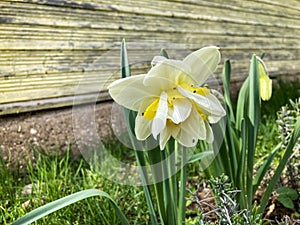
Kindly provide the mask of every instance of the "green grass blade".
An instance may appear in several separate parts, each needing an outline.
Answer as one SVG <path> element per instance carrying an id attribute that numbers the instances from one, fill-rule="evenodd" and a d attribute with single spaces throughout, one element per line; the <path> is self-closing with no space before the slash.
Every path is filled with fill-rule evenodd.
<path id="1" fill-rule="evenodd" d="M 123 225 L 129 225 L 129 223 L 124 215 L 119 208 L 114 200 L 105 192 L 95 189 L 89 189 L 87 190 L 81 191 L 62 198 L 55 201 L 47 204 L 32 211 L 12 224 L 13 225 L 26 225 L 31 223 L 60 209 L 87 198 L 97 196 L 101 196 L 109 199 L 113 205 L 114 208 L 119 218 Z"/>
<path id="2" fill-rule="evenodd" d="M 263 196 L 262 197 L 259 209 L 258 208 L 258 213 L 263 213 L 265 208 L 277 182 L 288 160 L 293 153 L 293 150 L 300 137 L 300 119 L 298 116 L 293 132 L 292 132 L 290 140 L 286 148 L 286 150 L 274 174 L 268 185 L 266 190 Z"/>

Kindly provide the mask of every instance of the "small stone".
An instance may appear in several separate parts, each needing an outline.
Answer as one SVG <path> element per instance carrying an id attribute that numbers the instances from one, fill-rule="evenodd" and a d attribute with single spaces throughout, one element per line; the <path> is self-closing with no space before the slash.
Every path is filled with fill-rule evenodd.
<path id="1" fill-rule="evenodd" d="M 19 124 L 18 129 L 17 133 L 18 132 L 19 134 L 22 130 L 22 128 Z"/>
<path id="2" fill-rule="evenodd" d="M 37 134 L 37 130 L 33 128 L 30 129 L 30 134 L 34 135 Z"/>

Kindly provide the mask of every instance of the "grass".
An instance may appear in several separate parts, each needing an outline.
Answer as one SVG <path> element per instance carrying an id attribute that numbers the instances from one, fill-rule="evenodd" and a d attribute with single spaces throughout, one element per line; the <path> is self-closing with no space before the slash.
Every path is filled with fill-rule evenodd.
<path id="1" fill-rule="evenodd" d="M 119 185 L 107 180 L 91 170 L 83 158 L 75 159 L 68 150 L 64 155 L 60 156 L 58 154 L 50 155 L 45 154 L 40 150 L 35 152 L 36 158 L 35 162 L 29 160 L 28 165 L 25 171 L 14 170 L 9 168 L 1 160 L 0 167 L 1 167 L 0 174 L 0 224 L 9 224 L 28 212 L 44 204 L 78 191 L 91 188 L 96 188 L 104 191 L 111 195 L 116 202 L 120 205 L 123 212 L 129 217 L 132 224 L 147 224 L 149 219 L 146 206 L 141 188 L 132 187 Z M 106 225 L 119 224 L 118 218 L 110 204 L 106 199 L 94 197 L 74 204 L 37 221 L 35 224 L 101 224 Z M 34 184 L 28 194 L 22 193 L 22 189 L 29 184 Z"/>

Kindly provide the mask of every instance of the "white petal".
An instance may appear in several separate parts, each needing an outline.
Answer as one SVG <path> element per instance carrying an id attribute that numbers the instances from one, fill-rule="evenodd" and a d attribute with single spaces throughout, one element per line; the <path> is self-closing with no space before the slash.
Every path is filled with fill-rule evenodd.
<path id="1" fill-rule="evenodd" d="M 108 86 L 109 92 L 111 96 L 118 104 L 135 111 L 138 111 L 140 105 L 142 101 L 148 98 L 158 97 L 161 93 L 160 89 L 154 86 L 147 86 L 147 87 L 143 85 L 143 81 L 145 77 L 145 75 L 135 75 L 137 76 L 133 76 L 126 78 L 117 80 L 112 83 Z"/>
<path id="2" fill-rule="evenodd" d="M 202 84 L 216 69 L 218 64 L 219 64 L 221 57 L 220 53 L 217 47 L 213 46 L 208 46 L 210 47 L 205 47 L 193 52 L 186 57 L 183 61 L 185 63 L 191 67 L 191 74 L 192 78 L 197 82 L 195 83 Z"/>
<path id="3" fill-rule="evenodd" d="M 171 136 L 171 132 L 169 128 L 169 127 L 166 126 L 161 132 L 160 135 L 160 141 L 159 139 L 160 145 L 160 149 L 162 150 L 164 149 L 167 142 L 170 138 Z"/>
<path id="4" fill-rule="evenodd" d="M 152 61 L 151 64 L 153 66 L 157 65 L 155 64 L 160 64 L 166 60 L 166 59 L 168 59 L 163 56 L 155 56 Z"/>
<path id="5" fill-rule="evenodd" d="M 160 98 L 157 111 L 152 123 L 152 134 L 155 139 L 156 139 L 158 134 L 165 128 L 166 124 L 167 117 L 168 113 L 168 107 L 167 96 L 166 92 L 162 92 L 160 96 Z"/>
<path id="6" fill-rule="evenodd" d="M 194 111 L 196 110 L 193 110 L 190 115 L 188 119 L 186 120 L 181 124 L 180 131 L 176 138 L 181 145 L 188 147 L 192 147 L 196 145 L 200 136 L 205 135 L 205 132 L 201 132 L 201 130 L 205 129 L 205 126 L 203 120 L 202 121 L 199 119 L 200 117 L 197 112 Z"/>
<path id="7" fill-rule="evenodd" d="M 135 122 L 135 133 L 138 140 L 144 140 L 150 136 L 151 134 L 151 130 L 152 120 L 149 120 L 147 119 L 142 115 L 143 113 L 146 109 L 155 99 L 156 98 L 147 98 L 141 102 Z"/>
<path id="8" fill-rule="evenodd" d="M 144 118 L 143 116 L 139 115 L 137 115 L 135 122 L 135 133 L 138 140 L 144 140 L 150 136 L 151 134 L 151 125 L 152 121 Z"/>
<path id="9" fill-rule="evenodd" d="M 174 123 L 170 122 L 171 123 L 167 123 L 165 128 L 161 131 L 160 136 L 160 149 L 162 150 L 164 149 L 167 142 L 170 138 L 172 135 L 176 140 L 176 138 L 179 133 L 180 129 L 180 125 L 175 125 Z"/>
<path id="10" fill-rule="evenodd" d="M 211 107 L 209 100 L 205 97 L 207 96 L 198 95 L 200 94 L 193 93 L 185 89 L 180 86 L 177 87 L 177 88 L 180 93 L 184 96 L 192 100 L 198 104 L 202 107 L 206 109 L 210 109 L 210 105 Z"/>
<path id="11" fill-rule="evenodd" d="M 187 119 L 191 112 L 192 107 L 192 103 L 187 99 L 176 99 L 174 102 L 173 108 L 169 108 L 168 117 L 170 119 L 176 124 L 180 124 L 179 123 L 184 121 Z"/>
<path id="12" fill-rule="evenodd" d="M 192 77 L 191 79 L 189 75 L 190 73 L 190 68 L 185 65 L 182 61 L 166 59 L 166 60 L 161 63 L 151 68 L 151 69 L 145 77 L 144 81 L 144 85 L 158 85 L 163 89 L 161 90 L 166 90 L 171 88 L 175 85 L 179 83 L 177 82 L 184 80 L 188 80 L 185 82 L 191 83 L 193 82 Z M 161 85 L 159 81 L 158 83 L 158 79 L 161 79 L 162 84 Z"/>
<path id="13" fill-rule="evenodd" d="M 215 96 L 211 94 L 204 96 L 194 93 L 193 93 L 178 86 L 178 91 L 184 96 L 192 100 L 199 106 L 201 110 L 203 110 L 206 115 L 210 115 L 215 116 L 222 117 L 226 115 L 226 113 L 224 109 L 219 101 Z"/>
<path id="14" fill-rule="evenodd" d="M 199 137 L 200 140 L 205 140 L 207 137 L 207 133 L 206 129 L 205 122 L 202 117 L 198 115 L 197 111 L 196 114 L 197 112 L 197 116 L 199 116 L 199 125 L 200 130 Z"/>
<path id="15" fill-rule="evenodd" d="M 222 117 L 226 115 L 226 111 L 225 110 L 218 99 L 217 98 L 217 97 L 212 94 L 210 94 L 206 96 L 209 100 L 211 104 L 211 109 L 210 111 L 212 116 L 217 116 Z"/>
<path id="16" fill-rule="evenodd" d="M 176 86 L 174 82 L 173 81 L 168 79 L 168 77 L 164 77 L 163 75 L 159 77 L 147 77 L 144 79 L 143 86 L 150 87 L 154 87 L 162 91 L 167 91 L 169 89 L 174 88 L 172 87 Z"/>
<path id="17" fill-rule="evenodd" d="M 208 143 L 212 143 L 214 139 L 214 137 L 212 129 L 210 125 L 207 121 L 205 121 L 206 133 L 206 140 Z"/>

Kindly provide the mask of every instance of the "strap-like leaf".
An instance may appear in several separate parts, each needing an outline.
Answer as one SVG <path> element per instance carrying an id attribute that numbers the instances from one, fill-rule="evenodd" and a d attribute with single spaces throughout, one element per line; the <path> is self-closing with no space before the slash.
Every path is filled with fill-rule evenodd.
<path id="1" fill-rule="evenodd" d="M 253 179 L 253 173 L 254 159 L 256 147 L 257 136 L 259 124 L 260 116 L 260 93 L 259 72 L 258 61 L 256 55 L 253 55 L 251 61 L 250 69 L 249 74 L 249 98 L 246 113 L 246 127 L 248 136 L 247 143 L 248 150 L 247 153 L 247 168 L 248 168 L 246 185 L 248 202 L 248 206 L 252 209 L 253 186 L 252 187 Z"/>
<path id="2" fill-rule="evenodd" d="M 162 56 L 168 59 L 169 59 L 169 57 L 166 50 L 165 49 L 161 49 L 160 54 Z"/>
<path id="3" fill-rule="evenodd" d="M 228 106 L 228 111 L 227 109 L 230 119 L 231 123 L 234 123 L 235 121 L 235 116 L 233 110 L 232 104 L 230 96 L 230 85 L 231 69 L 231 65 L 229 60 L 226 60 L 223 67 L 223 74 L 222 78 L 224 89 L 224 97 L 227 108 Z"/>
<path id="4" fill-rule="evenodd" d="M 197 161 L 199 161 L 208 156 L 210 156 L 214 154 L 214 152 L 212 151 L 203 151 L 205 152 L 198 153 L 193 155 L 188 161 L 188 163 L 193 163 Z"/>
<path id="5" fill-rule="evenodd" d="M 62 198 L 55 201 L 47 204 L 32 211 L 12 224 L 13 225 L 26 225 L 31 223 L 37 220 L 58 210 L 72 204 L 84 199 L 91 197 L 98 196 L 102 196 L 108 198 L 111 202 L 119 218 L 123 225 L 129 225 L 129 223 L 124 215 L 119 208 L 116 203 L 107 193 L 100 190 L 94 189 L 89 189 L 87 190 L 81 191 Z"/>
<path id="6" fill-rule="evenodd" d="M 130 70 L 130 68 L 128 60 L 126 44 L 125 39 L 123 39 L 121 45 L 121 77 L 124 78 L 129 77 L 131 73 Z"/>

